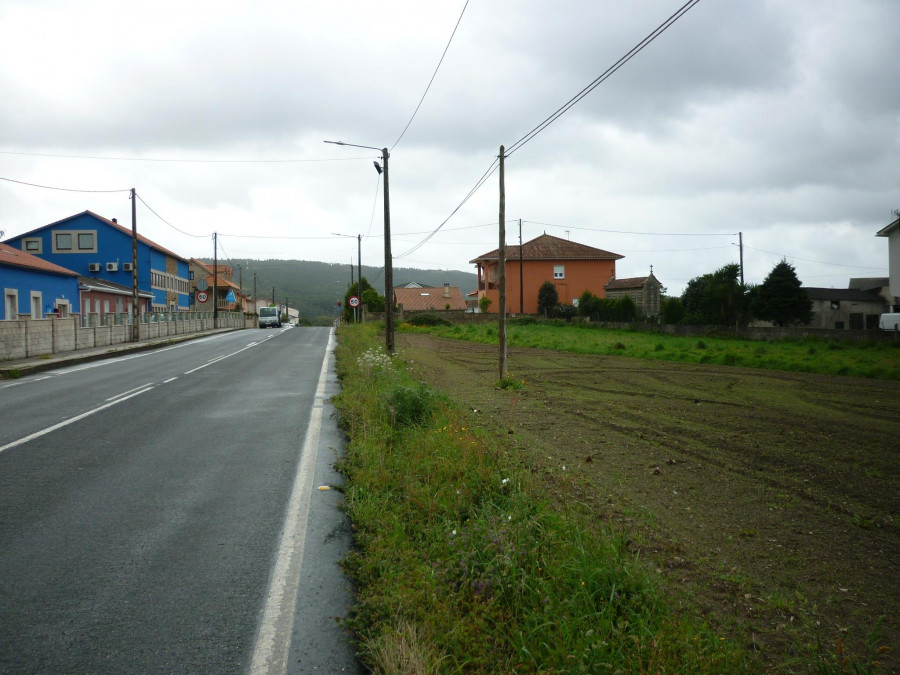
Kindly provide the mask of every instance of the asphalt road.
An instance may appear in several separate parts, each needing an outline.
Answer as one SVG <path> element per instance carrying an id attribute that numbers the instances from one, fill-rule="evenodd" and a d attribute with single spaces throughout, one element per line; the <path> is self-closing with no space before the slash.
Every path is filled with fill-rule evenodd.
<path id="1" fill-rule="evenodd" d="M 348 525 L 339 509 L 339 491 L 317 489 L 340 482 L 332 466 L 342 444 L 329 399 L 337 390 L 329 349 L 332 332 L 324 328 L 288 328 L 272 331 L 249 330 L 216 335 L 153 351 L 65 368 L 0 384 L 0 655 L 0 672 L 119 673 L 174 672 L 207 673 L 360 672 L 350 644 L 335 619 L 346 614 L 351 592 L 337 564 L 349 545 Z"/>

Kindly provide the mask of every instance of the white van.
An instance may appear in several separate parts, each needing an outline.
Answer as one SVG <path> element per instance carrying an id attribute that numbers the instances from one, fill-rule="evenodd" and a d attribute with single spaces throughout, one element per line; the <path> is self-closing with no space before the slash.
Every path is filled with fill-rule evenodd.
<path id="1" fill-rule="evenodd" d="M 879 327 L 882 330 L 900 330 L 900 313 L 885 313 L 880 316 Z"/>
<path id="2" fill-rule="evenodd" d="M 277 307 L 263 307 L 258 309 L 258 322 L 259 328 L 274 327 L 280 327 L 282 326 L 280 313 Z"/>

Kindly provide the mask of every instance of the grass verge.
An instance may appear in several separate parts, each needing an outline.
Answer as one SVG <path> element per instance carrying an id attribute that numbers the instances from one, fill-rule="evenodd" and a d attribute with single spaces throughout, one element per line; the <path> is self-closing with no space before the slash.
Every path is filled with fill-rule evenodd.
<path id="1" fill-rule="evenodd" d="M 490 429 L 471 427 L 468 415 L 439 393 L 412 379 L 401 362 L 387 358 L 375 345 L 375 328 L 366 325 L 341 327 L 336 352 L 343 393 L 335 400 L 350 442 L 341 469 L 345 476 L 346 506 L 354 527 L 357 547 L 345 564 L 357 587 L 357 604 L 348 623 L 359 637 L 364 660 L 377 673 L 446 673 L 751 672 L 757 669 L 754 657 L 720 636 L 690 611 L 674 613 L 652 568 L 628 549 L 628 533 L 588 516 L 581 508 L 549 507 L 532 476 L 507 459 L 503 437 Z"/>

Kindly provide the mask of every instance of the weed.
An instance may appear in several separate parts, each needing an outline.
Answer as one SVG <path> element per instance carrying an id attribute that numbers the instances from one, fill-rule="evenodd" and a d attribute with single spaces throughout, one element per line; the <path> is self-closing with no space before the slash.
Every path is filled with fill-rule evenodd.
<path id="1" fill-rule="evenodd" d="M 503 378 L 498 381 L 496 386 L 500 389 L 504 389 L 520 390 L 524 388 L 525 384 L 525 380 L 514 377 L 511 373 L 507 373 Z"/>

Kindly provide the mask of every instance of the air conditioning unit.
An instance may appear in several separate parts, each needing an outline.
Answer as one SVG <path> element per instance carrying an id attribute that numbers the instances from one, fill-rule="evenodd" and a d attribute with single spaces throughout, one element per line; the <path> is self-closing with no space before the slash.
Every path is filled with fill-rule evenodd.
<path id="1" fill-rule="evenodd" d="M 122 268 L 124 272 L 129 272 L 133 271 L 133 263 L 127 262 L 122 264 Z"/>
<path id="2" fill-rule="evenodd" d="M 106 263 L 106 268 L 107 272 L 113 272 L 118 271 L 118 263 L 116 262 L 110 262 Z"/>
<path id="3" fill-rule="evenodd" d="M 89 263 L 89 272 L 100 272 L 101 268 L 101 264 L 99 263 Z"/>

